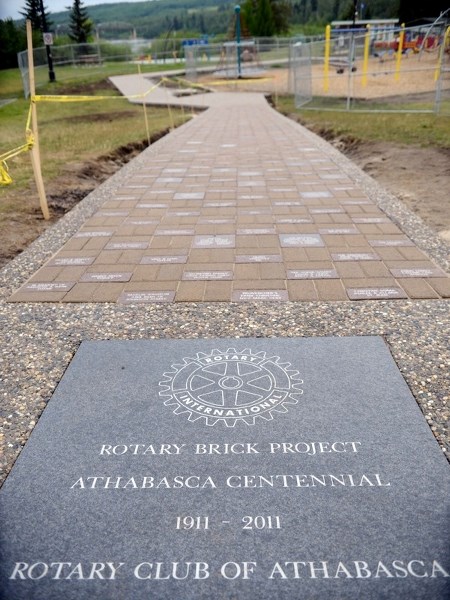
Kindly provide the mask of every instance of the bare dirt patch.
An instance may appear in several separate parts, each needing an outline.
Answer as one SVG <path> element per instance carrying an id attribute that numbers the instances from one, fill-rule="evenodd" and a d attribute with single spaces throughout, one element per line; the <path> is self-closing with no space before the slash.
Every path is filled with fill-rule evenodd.
<path id="1" fill-rule="evenodd" d="M 44 220 L 38 205 L 37 193 L 34 189 L 17 194 L 14 201 L 22 210 L 5 212 L 0 222 L 0 267 L 4 266 L 7 262 L 24 250 L 33 241 L 92 191 L 147 147 L 147 140 L 125 145 L 108 154 L 101 156 L 96 159 L 81 163 L 72 163 L 67 165 L 63 173 L 56 179 L 46 186 L 46 192 L 51 217 L 49 221 Z M 152 143 L 169 132 L 165 130 L 151 136 Z"/>
<path id="2" fill-rule="evenodd" d="M 407 205 L 409 209 L 417 214 L 444 239 L 450 242 L 450 149 L 426 148 L 403 146 L 393 144 L 377 142 L 360 144 L 352 144 L 345 152 L 354 162 Z"/>
<path id="3" fill-rule="evenodd" d="M 319 127 L 315 132 L 329 142 L 392 193 L 406 204 L 409 209 L 420 216 L 425 223 L 433 229 L 444 239 L 450 242 L 450 196 L 448 192 L 450 188 L 450 148 L 443 148 L 411 146 L 385 142 L 364 142 L 349 136 L 338 136 L 333 132 Z"/>

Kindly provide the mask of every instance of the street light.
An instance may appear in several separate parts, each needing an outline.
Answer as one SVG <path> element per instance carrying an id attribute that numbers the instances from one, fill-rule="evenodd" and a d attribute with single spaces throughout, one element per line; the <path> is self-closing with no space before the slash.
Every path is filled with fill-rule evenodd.
<path id="1" fill-rule="evenodd" d="M 55 82 L 56 80 L 55 74 L 53 68 L 53 61 L 51 51 L 51 47 L 52 39 L 51 34 L 49 35 L 47 31 L 47 26 L 44 7 L 43 0 L 40 0 L 41 22 L 42 31 L 44 39 L 44 43 L 46 48 L 47 60 L 48 63 L 49 77 L 50 82 Z"/>
<path id="2" fill-rule="evenodd" d="M 236 5 L 234 9 L 236 17 L 236 39 L 237 55 L 238 77 L 240 80 L 241 76 L 241 66 L 240 45 L 240 38 L 241 34 L 240 23 L 240 13 L 241 9 L 240 5 Z"/>

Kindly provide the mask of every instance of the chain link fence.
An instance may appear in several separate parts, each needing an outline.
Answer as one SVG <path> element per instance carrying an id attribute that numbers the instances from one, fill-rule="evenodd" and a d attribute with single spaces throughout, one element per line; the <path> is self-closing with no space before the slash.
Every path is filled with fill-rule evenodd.
<path id="1" fill-rule="evenodd" d="M 238 46 L 235 41 L 218 44 L 192 43 L 183 45 L 175 52 L 155 51 L 148 47 L 137 52 L 125 44 L 89 44 L 54 46 L 52 50 L 55 74 L 58 81 L 85 77 L 88 72 L 105 75 L 137 73 L 137 64 L 142 65 L 142 72 L 156 64 L 162 69 L 178 67 L 190 81 L 242 91 L 255 91 L 267 94 L 294 94 L 297 108 L 327 110 L 432 112 L 443 115 L 450 114 L 450 33 L 442 28 L 433 30 L 381 28 L 374 28 L 370 30 L 332 30 L 328 43 L 325 38 L 258 38 L 242 41 Z M 48 83 L 46 48 L 39 48 L 34 51 L 36 87 Z M 27 53 L 18 54 L 25 94 L 29 95 Z"/>
<path id="2" fill-rule="evenodd" d="M 326 110 L 360 110 L 422 112 L 433 112 L 437 114 L 450 114 L 450 34 L 442 28 L 428 35 L 420 28 L 383 30 L 375 29 L 370 31 L 342 30 L 331 33 L 327 56 L 325 41 L 308 43 L 309 53 L 303 47 L 292 49 L 290 65 L 290 78 L 298 107 Z M 306 64 L 310 55 L 309 70 Z"/>

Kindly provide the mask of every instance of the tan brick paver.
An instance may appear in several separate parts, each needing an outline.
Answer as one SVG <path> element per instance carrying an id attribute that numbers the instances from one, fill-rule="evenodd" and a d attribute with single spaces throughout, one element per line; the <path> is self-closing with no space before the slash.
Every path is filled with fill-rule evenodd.
<path id="1" fill-rule="evenodd" d="M 348 175 L 342 173 L 340 168 L 301 127 L 272 110 L 261 95 L 253 94 L 218 94 L 206 95 L 201 101 L 212 107 L 150 147 L 139 160 L 139 166 L 56 255 L 11 297 L 10 301 L 89 302 L 205 302 L 240 300 L 342 301 L 388 298 L 437 298 L 450 296 L 450 279 L 412 243 Z"/>

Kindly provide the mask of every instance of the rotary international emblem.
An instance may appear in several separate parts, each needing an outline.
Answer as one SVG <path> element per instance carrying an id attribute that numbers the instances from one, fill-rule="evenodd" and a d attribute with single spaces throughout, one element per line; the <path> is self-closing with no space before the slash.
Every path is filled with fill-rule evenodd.
<path id="1" fill-rule="evenodd" d="M 164 400 L 164 404 L 172 408 L 175 414 L 184 415 L 191 421 L 204 420 L 206 424 L 212 426 L 219 422 L 233 428 L 241 420 L 248 425 L 254 425 L 256 417 L 272 421 L 274 412 L 286 413 L 289 405 L 297 404 L 299 398 L 303 393 L 301 386 L 303 380 L 299 378 L 299 372 L 290 368 L 290 363 L 284 362 L 277 356 L 267 356 L 266 352 L 253 353 L 249 348 L 238 352 L 234 347 L 224 351 L 215 349 L 208 353 L 199 352 L 193 357 L 183 358 L 183 363 L 171 365 L 171 370 L 164 373 L 164 378 L 160 383 L 160 397 Z"/>

